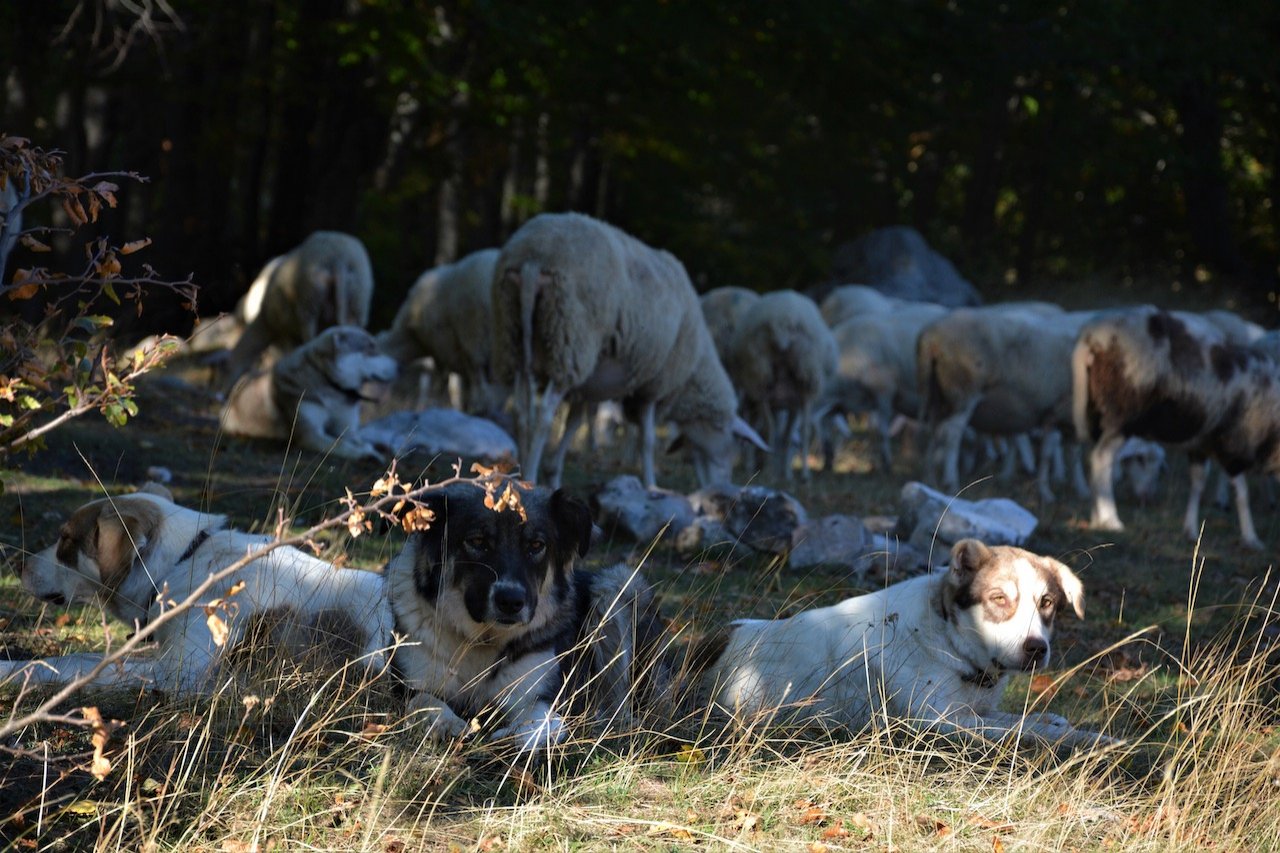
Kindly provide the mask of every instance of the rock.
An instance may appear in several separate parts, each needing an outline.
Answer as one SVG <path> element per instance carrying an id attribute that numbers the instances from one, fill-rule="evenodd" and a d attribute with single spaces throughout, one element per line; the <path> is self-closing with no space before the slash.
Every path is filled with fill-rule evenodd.
<path id="1" fill-rule="evenodd" d="M 740 487 L 728 484 L 720 484 L 705 488 L 690 495 L 689 501 L 697 516 L 720 522 L 735 542 L 761 552 L 772 554 L 785 554 L 791 549 L 794 530 L 807 521 L 807 515 L 802 505 L 789 494 L 759 486 Z"/>
<path id="2" fill-rule="evenodd" d="M 819 566 L 836 567 L 853 571 L 865 555 L 874 548 L 874 538 L 858 518 L 847 515 L 832 515 L 800 525 L 793 531 L 792 544 L 787 565 L 794 570 Z"/>
<path id="3" fill-rule="evenodd" d="M 737 536 L 728 531 L 721 520 L 705 516 L 696 516 L 692 523 L 677 533 L 675 542 L 678 553 L 687 557 L 713 550 L 727 549 L 732 552 L 742 546 Z"/>
<path id="4" fill-rule="evenodd" d="M 517 453 L 515 442 L 507 432 L 491 421 L 448 408 L 429 408 L 418 412 L 400 411 L 367 423 L 360 428 L 360 436 L 397 456 L 413 451 L 420 451 L 427 454 L 495 461 L 515 458 Z"/>
<path id="5" fill-rule="evenodd" d="M 1037 526 L 1037 517 L 1014 501 L 1004 498 L 997 498 L 973 501 L 950 497 L 918 482 L 908 482 L 901 491 L 901 509 L 896 535 L 924 554 L 950 548 L 956 542 L 965 538 L 976 538 L 989 545 L 1023 545 Z"/>
<path id="6" fill-rule="evenodd" d="M 833 276 L 836 281 L 865 282 L 888 295 L 910 300 L 934 302 L 951 307 L 981 305 L 983 300 L 973 285 L 963 278 L 946 258 L 932 250 L 919 232 L 905 225 L 875 229 L 852 243 L 842 244 L 833 256 Z"/>
<path id="7" fill-rule="evenodd" d="M 675 540 L 683 530 L 695 522 L 695 514 L 689 500 L 680 494 L 659 489 L 646 490 L 638 477 L 625 475 L 613 479 L 591 497 L 597 523 L 607 531 L 616 531 L 627 537 L 640 542 L 650 542 L 661 536 Z"/>

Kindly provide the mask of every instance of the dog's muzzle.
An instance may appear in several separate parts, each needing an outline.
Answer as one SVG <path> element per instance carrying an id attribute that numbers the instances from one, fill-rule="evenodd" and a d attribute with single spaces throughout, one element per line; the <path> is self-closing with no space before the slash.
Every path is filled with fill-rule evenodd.
<path id="1" fill-rule="evenodd" d="M 1023 659 L 1021 668 L 1025 671 L 1044 666 L 1048 661 L 1049 645 L 1045 639 L 1030 637 L 1023 642 Z"/>
<path id="2" fill-rule="evenodd" d="M 497 583 L 490 590 L 490 612 L 495 623 L 507 625 L 514 625 L 528 621 L 527 611 L 528 607 L 528 600 L 525 588 L 517 584 L 503 583 Z"/>

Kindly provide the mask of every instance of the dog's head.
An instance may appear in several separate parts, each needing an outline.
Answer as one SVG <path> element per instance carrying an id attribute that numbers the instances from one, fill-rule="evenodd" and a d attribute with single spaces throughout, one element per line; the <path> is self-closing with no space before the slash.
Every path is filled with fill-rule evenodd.
<path id="1" fill-rule="evenodd" d="M 428 495 L 424 501 L 436 516 L 427 530 L 413 534 L 413 575 L 416 594 L 436 608 L 439 615 L 470 637 L 480 631 L 495 634 L 522 631 L 541 623 L 557 608 L 564 605 L 575 556 L 585 556 L 591 540 L 592 522 L 587 505 L 563 492 L 538 488 L 518 492 L 523 512 L 508 507 L 498 511 L 485 506 L 485 492 L 465 482 Z"/>
<path id="2" fill-rule="evenodd" d="M 1082 583 L 1064 563 L 1012 546 L 987 546 L 973 538 L 957 542 L 951 551 L 951 563 L 944 586 L 942 611 L 954 628 L 954 638 L 961 655 L 980 671 L 1026 670 L 1047 665 L 1050 654 L 1050 641 L 1056 613 L 1065 607 L 1072 608 L 1078 617 L 1084 618 Z"/>
<path id="3" fill-rule="evenodd" d="M 94 500 L 76 509 L 62 526 L 56 544 L 26 559 L 21 570 L 22 585 L 32 596 L 57 605 L 95 602 L 114 610 L 113 598 L 140 554 L 146 554 L 165 519 L 177 509 L 162 486 L 149 484 L 144 490 L 130 495 Z"/>
<path id="4" fill-rule="evenodd" d="M 367 394 L 369 390 L 366 386 L 377 386 L 378 391 L 388 385 L 396 378 L 397 364 L 394 359 L 381 353 L 374 335 L 357 326 L 333 326 L 318 335 L 314 344 L 320 354 L 332 382 L 338 387 L 358 394 L 363 387 Z"/>

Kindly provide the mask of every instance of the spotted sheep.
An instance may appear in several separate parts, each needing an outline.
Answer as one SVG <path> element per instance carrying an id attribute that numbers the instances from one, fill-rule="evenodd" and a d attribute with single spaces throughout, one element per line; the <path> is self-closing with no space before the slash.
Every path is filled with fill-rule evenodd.
<path id="1" fill-rule="evenodd" d="M 1270 475 L 1280 471 L 1280 366 L 1247 347 L 1231 343 L 1212 324 L 1194 315 L 1175 314 L 1150 306 L 1103 315 L 1083 328 L 1072 355 L 1074 421 L 1079 439 L 1093 442 L 1090 458 L 1090 482 L 1093 499 L 1091 526 L 1103 530 L 1123 530 L 1114 499 L 1113 476 L 1116 453 L 1127 437 L 1136 436 L 1185 450 L 1191 458 L 1191 489 L 1184 519 L 1184 533 L 1194 540 L 1199 534 L 1199 505 L 1205 482 L 1205 461 L 1212 457 L 1231 478 L 1243 543 L 1250 548 L 1261 548 L 1249 508 L 1245 471 L 1257 468 Z"/>

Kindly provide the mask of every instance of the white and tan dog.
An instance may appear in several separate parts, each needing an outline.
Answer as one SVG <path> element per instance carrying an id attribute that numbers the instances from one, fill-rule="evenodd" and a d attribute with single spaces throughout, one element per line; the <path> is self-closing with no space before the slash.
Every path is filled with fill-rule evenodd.
<path id="1" fill-rule="evenodd" d="M 998 710 L 1008 673 L 1042 668 L 1048 664 L 1053 618 L 1064 607 L 1083 617 L 1083 587 L 1077 577 L 1059 561 L 1013 547 L 991 547 L 970 538 L 953 546 L 949 570 L 905 580 L 879 591 L 779 620 L 739 620 L 726 635 L 707 641 L 694 652 L 693 667 L 703 669 L 697 683 L 699 698 L 746 726 L 772 723 L 811 724 L 856 731 L 872 723 L 902 721 L 915 728 L 947 734 L 969 733 L 1001 740 L 1013 735 L 1043 742 L 1085 747 L 1111 741 L 1103 735 L 1074 729 L 1065 719 L 1051 714 L 1016 715 Z"/>
<path id="2" fill-rule="evenodd" d="M 360 672 L 380 673 L 391 645 L 393 620 L 379 573 L 337 567 L 290 547 L 280 547 L 212 586 L 196 606 L 160 626 L 153 637 L 159 645 L 154 657 L 131 658 L 103 670 L 92 682 L 95 686 L 148 686 L 175 692 L 196 692 L 209 688 L 222 673 L 221 659 L 234 650 L 256 659 L 273 655 L 327 662 L 357 661 Z M 174 603 L 183 601 L 209 576 L 270 542 L 270 537 L 226 529 L 226 517 L 198 512 L 175 504 L 164 487 L 150 484 L 138 493 L 92 501 L 76 510 L 62 526 L 57 543 L 27 560 L 21 571 L 23 587 L 35 597 L 54 604 L 95 603 L 130 626 L 146 625 Z M 0 661 L 0 682 L 12 677 L 37 683 L 64 684 L 90 672 L 104 657 L 98 654 L 75 654 L 34 661 Z M 217 600 L 225 603 L 210 615 L 202 605 Z M 214 635 L 220 624 L 227 629 L 226 637 Z M 270 648 L 253 648 L 255 642 L 270 643 Z"/>
<path id="3" fill-rule="evenodd" d="M 290 437 L 303 448 L 341 458 L 382 460 L 388 454 L 360 435 L 360 402 L 377 398 L 365 395 L 367 390 L 385 391 L 397 373 L 396 361 L 380 353 L 373 335 L 356 326 L 333 326 L 277 361 L 270 371 L 254 374 L 235 386 L 221 414 L 221 427 L 229 434 L 251 437 L 285 439 Z"/>

